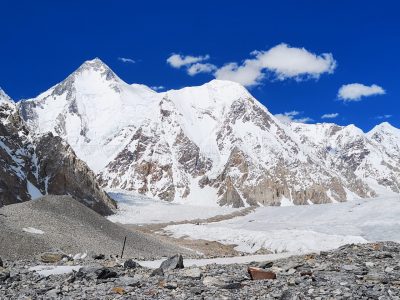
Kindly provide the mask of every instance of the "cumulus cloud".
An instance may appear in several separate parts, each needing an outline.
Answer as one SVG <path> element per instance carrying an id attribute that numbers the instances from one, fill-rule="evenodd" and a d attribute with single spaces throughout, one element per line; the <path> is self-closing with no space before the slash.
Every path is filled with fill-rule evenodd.
<path id="1" fill-rule="evenodd" d="M 268 75 L 272 75 L 272 79 L 283 80 L 290 78 L 297 80 L 304 80 L 312 78 L 317 79 L 324 73 L 333 73 L 337 65 L 331 53 L 325 53 L 318 55 L 308 51 L 304 48 L 300 48 L 290 47 L 289 45 L 282 43 L 266 51 L 254 51 L 250 53 L 251 57 L 245 60 L 241 63 L 233 62 L 228 63 L 220 67 L 207 63 L 208 64 L 200 63 L 210 58 L 209 55 L 195 57 L 193 56 L 185 56 L 174 54 L 166 60 L 173 68 L 179 68 L 183 66 L 187 66 L 188 74 L 192 76 L 199 73 L 211 73 L 218 79 L 235 81 L 245 86 L 254 86 L 260 84 L 263 79 Z"/>
<path id="2" fill-rule="evenodd" d="M 302 112 L 297 111 L 293 110 L 294 111 L 287 112 L 280 114 L 275 114 L 274 116 L 279 120 L 284 123 L 289 123 L 293 122 L 300 123 L 306 123 L 314 121 L 311 118 L 302 116 Z"/>
<path id="3" fill-rule="evenodd" d="M 335 118 L 339 116 L 339 113 L 330 113 L 326 114 L 323 114 L 321 117 L 321 119 L 331 119 Z"/>
<path id="4" fill-rule="evenodd" d="M 217 70 L 214 75 L 218 79 L 228 80 L 232 81 L 237 82 L 245 86 L 254 86 L 259 84 L 264 77 L 262 70 L 256 60 L 246 60 L 241 66 L 236 63 L 230 63 L 225 65 Z"/>
<path id="5" fill-rule="evenodd" d="M 346 102 L 356 101 L 360 101 L 362 97 L 366 97 L 376 95 L 381 95 L 386 93 L 384 89 L 376 84 L 372 84 L 371 86 L 367 86 L 363 84 L 357 83 L 351 83 L 353 84 L 348 84 L 344 85 L 339 89 L 338 94 L 338 98 Z"/>
<path id="6" fill-rule="evenodd" d="M 193 56 L 187 55 L 189 56 L 185 56 L 178 54 L 172 54 L 168 59 L 167 57 L 167 62 L 171 67 L 176 68 L 180 68 L 184 66 L 189 66 L 196 63 L 208 60 L 210 57 L 209 55 L 199 56 Z"/>
<path id="7" fill-rule="evenodd" d="M 216 66 L 212 64 L 208 63 L 196 63 L 187 68 L 187 73 L 191 76 L 193 76 L 200 73 L 209 73 L 213 72 L 216 68 Z"/>
<path id="8" fill-rule="evenodd" d="M 259 85 L 269 71 L 277 80 L 284 80 L 290 78 L 297 80 L 304 80 L 312 78 L 318 79 L 322 73 L 333 73 L 337 64 L 331 53 L 324 53 L 320 55 L 315 54 L 303 48 L 295 48 L 282 43 L 266 51 L 253 51 L 251 54 L 254 58 L 247 59 L 240 65 L 236 63 L 230 63 L 223 66 L 215 72 L 216 78 L 230 80 L 238 82 L 246 86 L 250 86 Z"/>
<path id="9" fill-rule="evenodd" d="M 124 63 L 136 63 L 136 61 L 130 58 L 120 57 L 118 57 L 118 61 L 119 60 Z"/>

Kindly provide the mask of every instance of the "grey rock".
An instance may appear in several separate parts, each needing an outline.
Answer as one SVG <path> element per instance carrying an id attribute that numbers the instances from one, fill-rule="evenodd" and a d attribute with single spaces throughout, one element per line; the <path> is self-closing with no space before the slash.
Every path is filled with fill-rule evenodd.
<path id="1" fill-rule="evenodd" d="M 77 276 L 80 277 L 87 276 L 85 277 L 92 276 L 96 276 L 96 278 L 101 271 L 102 271 L 103 267 L 104 266 L 95 265 L 91 265 L 93 266 L 85 266 L 79 269 Z"/>
<path id="2" fill-rule="evenodd" d="M 128 286 L 135 287 L 139 285 L 140 283 L 140 281 L 136 278 L 127 276 L 123 276 L 116 279 L 115 284 L 121 286 Z"/>
<path id="3" fill-rule="evenodd" d="M 9 278 L 10 276 L 10 271 L 4 268 L 0 267 L 0 282 L 2 282 Z"/>
<path id="4" fill-rule="evenodd" d="M 375 282 L 379 282 L 386 283 L 388 279 L 387 278 L 385 275 L 386 274 L 376 273 L 370 273 L 364 276 L 364 280 L 369 281 Z"/>
<path id="5" fill-rule="evenodd" d="M 200 268 L 188 268 L 190 269 L 186 269 L 183 271 L 183 275 L 186 277 L 196 279 L 200 279 L 202 275 Z"/>
<path id="6" fill-rule="evenodd" d="M 57 298 L 60 293 L 60 290 L 57 288 L 53 288 L 55 289 L 52 289 L 46 292 L 46 297 L 54 299 L 55 298 Z"/>
<path id="7" fill-rule="evenodd" d="M 163 286 L 166 288 L 172 290 L 176 289 L 178 286 L 176 282 L 168 282 Z"/>
<path id="8" fill-rule="evenodd" d="M 162 268 L 157 268 L 152 271 L 150 276 L 152 277 L 157 276 L 164 276 L 164 272 Z"/>
<path id="9" fill-rule="evenodd" d="M 266 262 L 261 262 L 257 264 L 257 267 L 265 269 L 270 268 L 273 266 L 273 262 L 272 261 L 268 261 Z"/>
<path id="10" fill-rule="evenodd" d="M 232 282 L 230 283 L 221 285 L 221 288 L 224 289 L 238 289 L 242 288 L 242 283 L 238 282 Z"/>
<path id="11" fill-rule="evenodd" d="M 114 271 L 107 268 L 103 268 L 97 275 L 97 279 L 105 279 L 114 278 L 118 276 L 118 274 Z"/>
<path id="12" fill-rule="evenodd" d="M 183 259 L 182 255 L 178 254 L 175 255 L 169 258 L 161 263 L 160 268 L 164 270 L 164 271 L 169 270 L 180 269 L 184 268 Z"/>
<path id="13" fill-rule="evenodd" d="M 358 267 L 354 265 L 343 265 L 342 268 L 343 270 L 348 271 L 353 271 L 357 269 Z"/>
<path id="14" fill-rule="evenodd" d="M 211 287 L 213 286 L 220 287 L 225 285 L 225 282 L 218 278 L 210 276 L 205 276 L 203 280 L 203 284 L 206 286 Z"/>
<path id="15" fill-rule="evenodd" d="M 124 264 L 124 268 L 127 269 L 134 269 L 140 267 L 140 265 L 138 263 L 131 259 L 129 259 L 125 261 Z"/>

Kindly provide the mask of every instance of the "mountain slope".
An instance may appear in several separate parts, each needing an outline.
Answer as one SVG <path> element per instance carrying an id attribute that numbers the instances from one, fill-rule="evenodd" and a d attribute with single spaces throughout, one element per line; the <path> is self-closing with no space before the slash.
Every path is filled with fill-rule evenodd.
<path id="1" fill-rule="evenodd" d="M 45 194 L 63 195 L 68 194 L 74 197 L 89 207 L 102 214 L 106 215 L 111 214 L 115 206 L 114 201 L 100 189 L 94 174 L 83 161 L 79 160 L 70 146 L 59 137 L 49 133 L 37 137 L 33 137 L 20 117 L 17 107 L 8 97 L 3 97 L 7 101 L 0 101 L 0 206 L 36 199 Z"/>
<path id="2" fill-rule="evenodd" d="M 300 124 L 292 123 L 291 126 L 296 133 L 303 144 L 308 147 L 308 151 L 312 152 L 320 157 L 327 167 L 339 173 L 350 183 L 355 178 L 364 180 L 372 189 L 378 192 L 383 187 L 396 193 L 400 193 L 400 164 L 399 155 L 400 141 L 398 132 L 399 130 L 388 124 L 382 124 L 376 127 L 370 132 L 366 134 L 353 125 L 343 127 L 333 124 Z M 391 130 L 385 130 L 385 128 L 391 128 Z"/>
<path id="3" fill-rule="evenodd" d="M 120 79 L 106 66 L 98 58 L 85 63 L 61 83 L 56 85 L 32 100 L 24 101 L 20 107 L 21 114 L 31 128 L 37 132 L 45 132 L 50 131 L 64 138 L 73 148 L 79 157 L 84 158 L 91 168 L 96 172 L 105 166 L 112 155 L 123 147 L 124 140 L 117 138 L 130 133 L 130 127 L 140 123 L 151 113 L 152 102 L 156 108 L 157 103 L 153 99 L 158 96 L 154 91 L 143 86 L 137 85 L 132 86 L 125 83 Z"/>
<path id="4" fill-rule="evenodd" d="M 75 151 L 97 174 L 102 186 L 130 190 L 168 201 L 180 201 L 201 204 L 206 202 L 233 206 L 323 203 L 335 201 L 345 201 L 354 197 L 371 197 L 388 188 L 396 192 L 398 160 L 376 143 L 372 138 L 353 126 L 342 128 L 333 124 L 309 125 L 283 124 L 278 120 L 241 85 L 227 81 L 214 80 L 204 85 L 157 93 L 142 85 L 130 85 L 125 83 L 99 59 L 86 62 L 65 80 L 33 99 L 23 101 L 20 106 L 20 113 L 32 130 L 39 134 L 49 131 L 67 141 Z M 386 167 L 377 162 L 379 158 L 386 163 Z"/>

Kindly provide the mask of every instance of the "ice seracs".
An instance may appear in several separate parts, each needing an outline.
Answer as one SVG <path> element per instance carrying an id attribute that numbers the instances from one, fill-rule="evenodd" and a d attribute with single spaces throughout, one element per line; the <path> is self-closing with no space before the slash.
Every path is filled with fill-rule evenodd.
<path id="1" fill-rule="evenodd" d="M 158 199 L 196 204 L 217 204 L 237 207 L 252 205 L 279 205 L 287 200 L 294 204 L 323 203 L 346 200 L 356 197 L 371 197 L 386 191 L 399 192 L 399 161 L 392 145 L 399 145 L 394 130 L 378 137 L 388 141 L 383 146 L 377 141 L 378 136 L 364 133 L 354 125 L 343 127 L 333 124 L 284 124 L 276 118 L 241 85 L 230 81 L 213 80 L 203 85 L 158 93 L 143 85 L 125 83 L 107 66 L 99 58 L 86 62 L 66 79 L 35 98 L 21 102 L 19 107 L 20 113 L 31 129 L 39 135 L 49 131 L 66 140 L 81 159 L 85 161 L 96 173 L 103 187 L 130 190 Z"/>

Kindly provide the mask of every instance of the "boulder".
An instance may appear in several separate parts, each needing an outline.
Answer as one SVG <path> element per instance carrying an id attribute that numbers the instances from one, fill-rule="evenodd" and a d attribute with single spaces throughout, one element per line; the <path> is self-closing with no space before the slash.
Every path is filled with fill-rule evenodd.
<path id="1" fill-rule="evenodd" d="M 0 282 L 2 282 L 9 278 L 10 277 L 10 273 L 7 269 L 0 267 Z"/>
<path id="2" fill-rule="evenodd" d="M 0 257 L 0 267 L 4 267 L 2 259 Z"/>
<path id="3" fill-rule="evenodd" d="M 178 254 L 177 254 L 173 256 L 162 262 L 162 263 L 160 266 L 160 268 L 164 271 L 176 269 L 182 269 L 184 268 L 183 259 L 182 255 Z"/>
<path id="4" fill-rule="evenodd" d="M 157 276 L 164 276 L 164 272 L 162 268 L 158 268 L 154 269 L 150 275 L 150 277 Z"/>
<path id="5" fill-rule="evenodd" d="M 131 259 L 129 259 L 125 261 L 124 264 L 124 268 L 127 269 L 134 269 L 140 267 L 140 265 L 138 263 Z"/>
<path id="6" fill-rule="evenodd" d="M 105 255 L 103 254 L 95 254 L 91 257 L 96 260 L 101 260 L 105 259 Z"/>
<path id="7" fill-rule="evenodd" d="M 276 275 L 274 272 L 263 270 L 265 269 L 254 267 L 248 267 L 248 272 L 252 280 L 257 280 L 272 279 L 276 279 Z"/>
<path id="8" fill-rule="evenodd" d="M 202 275 L 200 268 L 189 268 L 184 270 L 183 275 L 184 276 L 188 278 L 195 279 L 200 279 Z"/>
<path id="9" fill-rule="evenodd" d="M 101 270 L 97 276 L 97 279 L 103 279 L 116 278 L 118 276 L 116 272 L 109 269 L 107 268 L 105 268 Z"/>
<path id="10" fill-rule="evenodd" d="M 45 263 L 55 263 L 61 261 L 64 257 L 68 257 L 64 254 L 60 253 L 44 253 L 40 256 L 40 260 Z"/>
<path id="11" fill-rule="evenodd" d="M 93 266 L 87 266 L 80 268 L 77 274 L 75 275 L 78 277 L 83 277 L 85 278 L 94 280 L 95 279 L 106 279 L 119 277 L 117 273 L 111 269 L 102 266 L 96 265 Z"/>
<path id="12" fill-rule="evenodd" d="M 134 287 L 139 286 L 140 282 L 137 278 L 134 277 L 124 276 L 119 278 L 114 282 L 118 285 L 121 286 L 129 286 Z"/>

